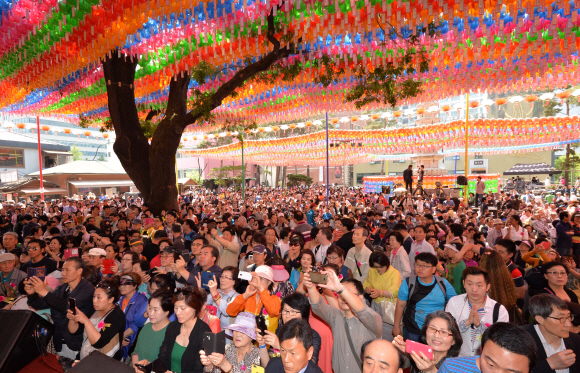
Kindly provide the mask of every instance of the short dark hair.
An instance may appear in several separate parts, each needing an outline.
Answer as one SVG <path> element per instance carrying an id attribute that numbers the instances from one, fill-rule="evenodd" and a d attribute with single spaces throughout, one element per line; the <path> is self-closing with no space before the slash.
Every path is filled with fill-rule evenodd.
<path id="1" fill-rule="evenodd" d="M 105 293 L 109 299 L 113 298 L 115 303 L 119 300 L 120 296 L 120 291 L 118 285 L 116 281 L 112 279 L 103 279 L 98 283 L 96 287 L 102 289 Z"/>
<path id="2" fill-rule="evenodd" d="M 184 301 L 186 305 L 192 308 L 196 311 L 196 318 L 199 314 L 202 306 L 204 302 L 201 294 L 198 287 L 188 286 L 177 290 L 179 291 L 173 296 L 172 302 L 173 306 L 177 301 Z"/>
<path id="3" fill-rule="evenodd" d="M 328 227 L 324 227 L 320 229 L 319 232 L 323 234 L 328 240 L 332 241 L 332 229 Z"/>
<path id="4" fill-rule="evenodd" d="M 437 258 L 434 254 L 427 252 L 421 252 L 415 256 L 415 262 L 419 260 L 430 264 L 435 267 L 438 263 L 438 259 Z"/>
<path id="5" fill-rule="evenodd" d="M 390 265 L 390 261 L 387 255 L 384 253 L 380 251 L 375 251 L 370 255 L 369 259 L 369 263 L 371 267 L 374 267 L 375 263 L 382 267 L 386 267 L 388 271 Z"/>
<path id="6" fill-rule="evenodd" d="M 555 267 L 559 266 L 563 268 L 566 272 L 567 275 L 569 272 L 569 270 L 566 265 L 562 262 L 556 261 L 552 261 L 554 262 L 549 262 L 542 265 L 541 272 L 544 275 L 550 270 Z"/>
<path id="7" fill-rule="evenodd" d="M 404 240 L 405 240 L 402 234 L 397 231 L 389 234 L 389 240 L 391 236 L 395 237 L 396 240 L 401 244 L 403 244 Z"/>
<path id="8" fill-rule="evenodd" d="M 298 259 L 298 262 L 301 262 L 302 257 L 306 254 L 311 256 L 312 262 L 311 264 L 314 265 L 316 264 L 316 257 L 312 250 L 306 249 L 302 250 L 301 251 L 297 259 Z"/>
<path id="9" fill-rule="evenodd" d="M 170 275 L 166 274 L 156 274 L 149 283 L 151 284 L 155 283 L 157 285 L 158 289 L 159 290 L 164 289 L 169 290 L 172 294 L 175 288 L 175 282 L 171 277 Z"/>
<path id="10" fill-rule="evenodd" d="M 305 349 L 308 350 L 313 346 L 313 334 L 312 329 L 306 320 L 298 319 L 292 319 L 287 323 L 283 325 L 278 334 L 280 344 L 285 341 L 295 338 L 302 343 Z"/>
<path id="11" fill-rule="evenodd" d="M 543 318 L 548 318 L 554 309 L 563 310 L 568 310 L 568 305 L 564 301 L 557 297 L 553 295 L 549 294 L 539 294 L 530 298 L 529 303 L 529 310 L 533 320 L 536 324 L 535 316 L 539 316 Z"/>
<path id="12" fill-rule="evenodd" d="M 215 258 L 215 262 L 217 263 L 219 256 L 219 250 L 216 248 L 210 245 L 205 245 L 201 248 L 203 249 L 206 248 L 210 248 L 211 250 L 211 256 Z"/>
<path id="13" fill-rule="evenodd" d="M 559 217 L 560 221 L 564 220 L 564 218 L 569 217 L 569 215 L 568 211 L 563 211 L 559 213 Z"/>
<path id="14" fill-rule="evenodd" d="M 456 237 L 460 237 L 463 235 L 464 231 L 463 226 L 462 228 L 461 224 L 455 223 L 449 225 L 449 231 Z"/>
<path id="15" fill-rule="evenodd" d="M 43 240 L 33 238 L 29 241 L 29 245 L 33 243 L 37 243 L 41 249 L 45 249 L 46 247 L 46 242 Z"/>
<path id="16" fill-rule="evenodd" d="M 504 322 L 495 322 L 483 333 L 481 343 L 482 351 L 485 347 L 485 345 L 489 340 L 501 348 L 513 353 L 527 357 L 529 361 L 529 371 L 531 372 L 536 365 L 538 360 L 536 343 L 532 337 L 528 332 L 513 324 Z"/>
<path id="17" fill-rule="evenodd" d="M 398 223 L 393 227 L 393 231 L 397 232 L 402 231 L 408 231 L 407 226 L 403 223 Z M 388 217 L 391 218 L 389 217 L 394 216 L 392 215 Z"/>
<path id="18" fill-rule="evenodd" d="M 341 280 L 342 285 L 343 284 L 345 284 L 349 283 L 354 285 L 359 296 L 364 294 L 364 288 L 361 282 L 362 281 L 357 280 L 353 278 L 345 278 Z"/>
<path id="19" fill-rule="evenodd" d="M 294 215 L 295 220 L 300 221 L 302 221 L 304 218 L 304 214 L 300 211 L 296 211 L 295 210 Z"/>
<path id="20" fill-rule="evenodd" d="M 343 218 L 339 220 L 341 221 L 341 223 L 348 231 L 352 231 L 354 227 L 355 223 L 353 219 L 349 218 Z"/>
<path id="21" fill-rule="evenodd" d="M 415 231 L 419 228 L 420 229 L 424 231 L 422 232 L 426 232 L 428 230 L 424 227 L 426 226 L 420 225 L 418 225 L 414 227 Z"/>
<path id="22" fill-rule="evenodd" d="M 515 254 L 516 249 L 516 245 L 512 240 L 506 239 L 500 239 L 496 241 L 495 245 L 497 245 L 501 246 L 505 248 L 508 254 Z"/>
<path id="23" fill-rule="evenodd" d="M 70 262 L 75 263 L 75 267 L 77 270 L 80 269 L 84 269 L 85 267 L 85 263 L 82 259 L 81 257 L 70 257 L 66 259 L 65 262 Z"/>
<path id="24" fill-rule="evenodd" d="M 489 276 L 488 272 L 478 266 L 471 266 L 473 267 L 468 267 L 464 269 L 462 276 L 462 280 L 465 281 L 466 277 L 470 275 L 474 276 L 481 275 L 484 277 L 485 284 L 489 284 L 490 282 Z"/>
<path id="25" fill-rule="evenodd" d="M 234 288 L 236 288 L 238 287 L 241 280 L 238 278 L 239 270 L 237 267 L 231 266 L 227 266 L 222 269 L 222 274 L 227 271 L 232 273 L 232 279 L 235 281 Z"/>
<path id="26" fill-rule="evenodd" d="M 332 254 L 335 254 L 340 257 L 344 258 L 344 256 L 345 254 L 343 249 L 335 244 L 331 244 L 328 249 L 326 255 L 327 257 Z"/>
<path id="27" fill-rule="evenodd" d="M 307 296 L 297 292 L 295 292 L 283 298 L 281 304 L 281 310 L 283 309 L 285 304 L 294 309 L 300 312 L 302 319 L 308 322 L 311 307 Z"/>

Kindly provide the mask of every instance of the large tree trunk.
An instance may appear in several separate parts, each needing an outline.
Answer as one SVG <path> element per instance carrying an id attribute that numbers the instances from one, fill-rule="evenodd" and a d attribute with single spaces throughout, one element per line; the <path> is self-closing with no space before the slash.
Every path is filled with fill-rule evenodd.
<path id="1" fill-rule="evenodd" d="M 134 78 L 137 61 L 124 55 L 120 56 L 116 53 L 112 53 L 111 58 L 107 57 L 103 62 L 105 80 L 107 84 L 108 102 L 109 111 L 116 135 L 116 139 L 114 143 L 113 148 L 126 172 L 139 190 L 145 201 L 149 201 L 150 191 L 150 181 L 149 146 L 148 139 L 144 136 L 139 119 L 135 103 L 134 88 Z"/>
<path id="2" fill-rule="evenodd" d="M 209 118 L 212 110 L 216 108 L 240 86 L 257 75 L 268 70 L 273 64 L 290 55 L 296 49 L 293 44 L 281 47 L 280 41 L 275 38 L 274 11 L 272 8 L 267 17 L 268 28 L 266 38 L 274 48 L 268 54 L 238 70 L 233 76 L 212 93 L 198 91 L 193 110 L 187 113 L 187 97 L 190 78 L 189 72 L 182 71 L 171 79 L 167 107 L 153 134 L 150 145 L 142 129 L 135 101 L 135 92 L 134 80 L 137 63 L 136 57 L 127 56 L 119 51 L 112 51 L 102 62 L 107 88 L 109 112 L 116 136 L 114 150 L 127 173 L 141 193 L 154 215 L 160 214 L 162 210 L 177 209 L 176 154 L 183 131 L 189 125 Z M 152 120 L 161 113 L 152 110 L 145 120 Z"/>

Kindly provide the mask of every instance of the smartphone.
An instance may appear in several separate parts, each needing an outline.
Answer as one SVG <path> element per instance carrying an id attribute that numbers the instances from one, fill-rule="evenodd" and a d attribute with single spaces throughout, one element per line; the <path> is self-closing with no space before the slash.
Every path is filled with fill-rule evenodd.
<path id="1" fill-rule="evenodd" d="M 248 254 L 247 256 L 248 260 L 253 260 L 253 254 Z"/>
<path id="2" fill-rule="evenodd" d="M 327 275 L 316 272 L 310 272 L 310 278 L 313 283 L 320 284 L 327 284 Z"/>
<path id="3" fill-rule="evenodd" d="M 218 333 L 205 332 L 203 340 L 203 347 L 204 351 L 207 356 L 215 352 L 221 354 L 225 354 L 225 330 Z"/>
<path id="4" fill-rule="evenodd" d="M 261 333 L 259 334 L 265 335 L 265 331 L 267 330 L 267 327 L 264 315 L 257 315 L 255 316 L 256 322 L 256 326 L 260 331 Z"/>
<path id="5" fill-rule="evenodd" d="M 152 364 L 144 365 L 135 363 L 134 365 L 141 371 L 145 373 L 151 373 L 152 371 Z"/>
<path id="6" fill-rule="evenodd" d="M 201 287 L 206 290 L 209 291 L 208 281 L 213 280 L 213 273 L 209 271 L 204 271 L 202 272 L 201 273 Z"/>
<path id="7" fill-rule="evenodd" d="M 113 274 L 113 272 L 111 268 L 115 263 L 114 264 L 114 259 L 104 259 L 103 262 L 104 269 L 102 273 L 103 274 Z"/>
<path id="8" fill-rule="evenodd" d="M 63 259 L 66 260 L 70 257 L 78 257 L 79 255 L 79 253 L 78 248 L 74 248 L 70 249 L 66 249 L 64 250 Z"/>
<path id="9" fill-rule="evenodd" d="M 83 227 L 82 225 L 77 225 L 76 227 L 75 225 L 75 230 L 77 231 L 81 231 Z"/>
<path id="10" fill-rule="evenodd" d="M 46 269 L 44 268 L 28 268 L 27 270 L 27 274 L 29 279 L 33 277 L 37 277 L 38 278 L 43 282 L 45 281 L 46 273 Z"/>
<path id="11" fill-rule="evenodd" d="M 251 373 L 265 373 L 265 368 L 257 365 L 253 364 L 251 369 Z"/>
<path id="12" fill-rule="evenodd" d="M 428 346 L 428 345 L 413 341 L 408 339 L 408 340 L 404 341 L 406 342 L 406 350 L 405 352 L 409 354 L 414 351 L 416 353 L 420 356 L 420 352 L 424 352 L 423 353 L 429 360 L 433 360 L 433 351 L 432 347 Z"/>
<path id="13" fill-rule="evenodd" d="M 88 233 L 93 234 L 97 232 L 98 231 L 94 230 L 92 230 Z"/>
<path id="14" fill-rule="evenodd" d="M 240 271 L 238 275 L 238 278 L 243 280 L 250 281 L 252 280 L 252 276 L 250 272 L 242 271 Z"/>
<path id="15" fill-rule="evenodd" d="M 69 298 L 69 309 L 72 311 L 73 315 L 76 315 L 76 299 L 74 298 Z"/>

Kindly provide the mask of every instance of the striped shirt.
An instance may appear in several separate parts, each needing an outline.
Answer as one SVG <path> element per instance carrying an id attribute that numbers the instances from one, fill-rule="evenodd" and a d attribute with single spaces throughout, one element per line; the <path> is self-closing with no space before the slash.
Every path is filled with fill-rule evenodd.
<path id="1" fill-rule="evenodd" d="M 450 358 L 445 360 L 441 367 L 438 369 L 438 373 L 481 373 L 480 369 L 477 366 L 476 361 L 481 356 L 474 356 L 472 357 Z"/>

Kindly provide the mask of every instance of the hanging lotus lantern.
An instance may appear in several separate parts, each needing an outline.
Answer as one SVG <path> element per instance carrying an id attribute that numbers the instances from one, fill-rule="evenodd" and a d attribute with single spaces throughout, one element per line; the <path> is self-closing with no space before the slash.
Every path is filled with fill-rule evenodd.
<path id="1" fill-rule="evenodd" d="M 193 140 L 196 141 L 198 140 L 198 137 L 193 137 Z"/>
<path id="2" fill-rule="evenodd" d="M 525 98 L 525 101 L 530 102 L 534 102 L 539 98 L 535 95 L 530 95 Z"/>
<path id="3" fill-rule="evenodd" d="M 393 116 L 397 118 L 402 116 L 402 112 L 401 111 L 397 111 L 393 113 Z"/>
<path id="4" fill-rule="evenodd" d="M 479 107 L 479 102 L 477 101 L 473 101 L 469 103 L 469 105 L 471 108 L 475 108 Z"/>
<path id="5" fill-rule="evenodd" d="M 332 124 L 335 124 L 339 122 L 339 119 L 335 118 L 334 117 L 331 121 Z"/>
<path id="6" fill-rule="evenodd" d="M 23 123 L 17 123 L 16 126 L 17 128 L 22 130 L 23 129 L 27 126 Z"/>
<path id="7" fill-rule="evenodd" d="M 374 114 L 371 116 L 372 120 L 376 120 L 380 118 L 380 115 L 378 114 Z"/>
<path id="8" fill-rule="evenodd" d="M 559 92 L 556 96 L 559 98 L 560 98 L 562 104 L 563 104 L 565 99 L 569 97 L 571 95 L 569 91 L 565 91 L 560 93 Z"/>
<path id="9" fill-rule="evenodd" d="M 355 122 L 359 120 L 360 119 L 356 116 L 354 116 L 350 118 L 351 122 Z"/>
<path id="10" fill-rule="evenodd" d="M 274 131 L 278 131 L 280 128 L 277 126 L 273 126 L 272 129 Z"/>
<path id="11" fill-rule="evenodd" d="M 425 113 L 425 109 L 423 108 L 418 108 L 417 110 L 417 114 L 420 115 L 424 114 Z"/>
<path id="12" fill-rule="evenodd" d="M 83 134 L 85 136 L 88 138 L 91 136 L 91 132 L 89 131 L 84 131 Z"/>
<path id="13" fill-rule="evenodd" d="M 209 138 L 208 135 L 204 135 L 203 138 L 207 140 Z"/>
<path id="14" fill-rule="evenodd" d="M 72 132 L 72 130 L 68 128 L 66 128 L 62 131 L 67 134 L 71 134 Z"/>
<path id="15" fill-rule="evenodd" d="M 42 125 L 44 126 L 41 126 L 41 130 L 45 132 L 45 135 L 50 129 L 50 127 L 46 125 Z"/>
<path id="16" fill-rule="evenodd" d="M 306 122 L 305 125 L 305 127 L 312 127 L 313 125 L 313 123 L 311 122 Z"/>
<path id="17" fill-rule="evenodd" d="M 265 128 L 264 127 L 260 127 L 257 129 L 259 130 L 257 131 L 261 133 L 265 131 Z"/>
<path id="18" fill-rule="evenodd" d="M 503 98 L 499 98 L 495 100 L 495 103 L 499 106 L 503 105 L 507 103 L 507 99 Z"/>
<path id="19" fill-rule="evenodd" d="M 103 133 L 103 138 L 108 139 L 109 138 L 109 134 L 105 133 L 104 135 Z"/>
<path id="20" fill-rule="evenodd" d="M 442 111 L 445 112 L 449 112 L 451 110 L 451 106 L 449 105 L 443 105 L 441 108 Z"/>

